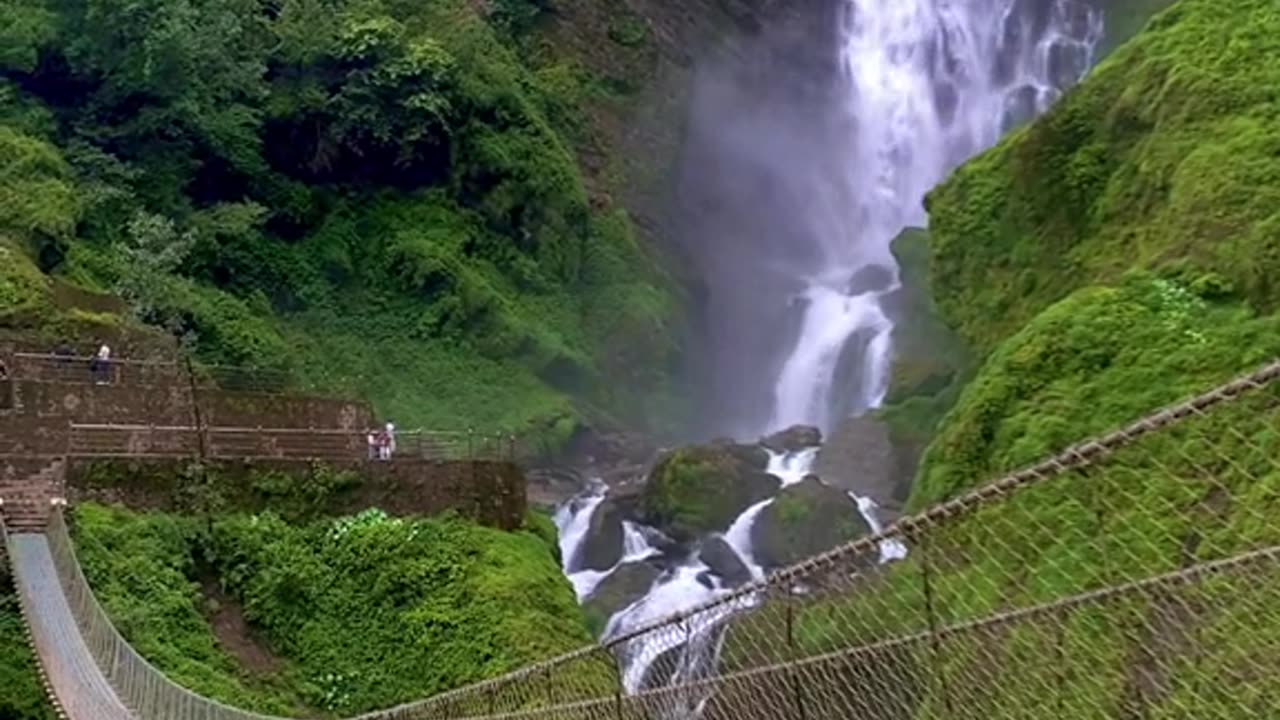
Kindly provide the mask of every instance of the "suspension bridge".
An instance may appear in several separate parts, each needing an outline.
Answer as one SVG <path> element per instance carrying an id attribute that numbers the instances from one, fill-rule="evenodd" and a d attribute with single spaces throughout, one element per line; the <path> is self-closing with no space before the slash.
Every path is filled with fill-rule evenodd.
<path id="1" fill-rule="evenodd" d="M 368 720 L 494 718 L 634 720 L 702 717 L 711 720 L 973 718 L 1271 718 L 1280 704 L 1280 363 L 1276 363 L 1099 437 L 889 527 L 670 617 L 504 676 L 402 706 L 358 716 Z M 96 599 L 76 559 L 57 483 L 61 460 L 53 459 L 33 473 L 25 491 L 3 498 L 4 540 L 30 636 L 50 697 L 70 720 L 232 720 L 265 718 L 195 694 L 173 683 L 128 645 Z M 907 557 L 886 562 L 879 548 L 888 541 L 908 547 Z"/>

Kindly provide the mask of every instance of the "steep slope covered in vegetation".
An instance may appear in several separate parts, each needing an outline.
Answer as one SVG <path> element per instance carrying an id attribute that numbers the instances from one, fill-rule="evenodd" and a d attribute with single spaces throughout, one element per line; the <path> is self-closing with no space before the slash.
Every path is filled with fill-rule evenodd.
<path id="1" fill-rule="evenodd" d="M 502 0 L 482 6 L 466 2 L 198 0 L 133 4 L 127 10 L 94 0 L 65 4 L 22 0 L 0 9 L 0 252 L 30 254 L 40 271 L 125 296 L 144 320 L 189 338 L 205 359 L 288 369 L 315 386 L 359 390 L 404 424 L 487 425 L 563 438 L 583 411 L 641 419 L 662 409 L 673 348 L 671 288 L 636 241 L 627 215 L 599 192 L 589 198 L 571 143 L 584 122 L 579 106 L 610 89 L 570 59 L 524 56 L 546 8 L 533 0 Z M 6 309 L 38 310 L 41 280 L 27 263 L 18 263 L 0 278 Z M 30 311 L 19 320 L 37 327 L 44 318 Z"/>
<path id="2" fill-rule="evenodd" d="M 1221 380 L 1275 356 L 1280 263 L 1280 127 L 1275 89 L 1280 83 L 1280 12 L 1270 0 L 1244 0 L 1226 5 L 1208 0 L 1181 0 L 1107 60 L 1047 115 L 960 170 L 930 196 L 933 289 L 942 315 L 987 360 L 943 424 L 927 456 L 914 503 L 921 506 Z"/>
<path id="3" fill-rule="evenodd" d="M 400 520 L 372 511 L 354 517 L 291 524 L 274 515 L 226 515 L 204 520 L 84 505 L 75 514 L 78 551 L 88 577 L 119 628 L 139 650 L 178 683 L 239 707 L 292 716 L 313 715 L 316 710 L 343 716 L 409 701 L 493 676 L 588 643 L 591 638 L 572 591 L 560 573 L 553 548 L 536 530 L 504 533 L 454 518 Z M 247 667 L 230 656 L 224 637 L 216 637 L 206 616 L 219 610 L 207 591 L 210 583 L 226 592 L 221 602 L 236 602 L 272 656 L 270 667 Z"/>

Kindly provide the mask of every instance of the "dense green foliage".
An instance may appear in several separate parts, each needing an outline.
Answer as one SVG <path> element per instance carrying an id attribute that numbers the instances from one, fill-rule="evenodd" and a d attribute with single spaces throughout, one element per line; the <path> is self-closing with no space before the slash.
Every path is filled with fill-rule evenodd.
<path id="1" fill-rule="evenodd" d="M 835 666 L 846 672 L 813 673 L 815 697 L 828 692 L 850 694 L 849 677 L 893 693 L 902 678 L 948 678 L 951 682 L 925 682 L 894 698 L 909 708 L 903 717 L 945 718 L 967 713 L 993 717 L 1206 717 L 1244 719 L 1267 714 L 1280 677 L 1258 670 L 1271 660 L 1279 629 L 1270 621 L 1280 595 L 1280 575 L 1273 559 L 1138 592 L 1106 596 L 977 628 L 963 626 L 1008 611 L 1020 610 L 1280 543 L 1280 527 L 1270 521 L 1280 509 L 1280 434 L 1275 427 L 1280 388 L 1273 385 L 1140 440 L 1081 471 L 1072 471 L 935 521 L 911 540 L 908 558 L 858 576 L 833 573 L 829 580 L 842 591 L 800 605 L 777 603 L 743 624 L 745 631 L 727 642 L 727 662 L 761 662 L 761 652 L 775 653 L 777 661 L 946 630 L 945 640 L 866 648 L 865 670 L 854 670 L 858 655 L 845 653 Z M 790 627 L 795 646 L 759 642 L 758 632 Z M 848 564 L 874 563 L 874 549 Z M 835 686 L 828 691 L 819 684 L 829 677 Z"/>
<path id="2" fill-rule="evenodd" d="M 523 51 L 547 11 L 537 0 L 477 4 L 461 0 L 283 0 L 148 0 L 123 8 L 101 0 L 16 0 L 0 14 L 0 253 L 28 252 L 43 272 L 125 296 L 141 319 L 188 338 L 206 360 L 289 369 L 310 385 L 363 392 L 403 426 L 473 424 L 535 434 L 555 445 L 586 415 L 641 420 L 665 409 L 673 308 L 667 287 L 635 240 L 629 218 L 604 197 L 589 197 L 571 143 L 582 123 L 577 106 L 607 89 L 567 59 Z M 0 301 L 21 309 L 30 305 L 40 278 L 20 263 L 0 277 Z"/>
<path id="3" fill-rule="evenodd" d="M 7 567 L 0 566 L 0 648 L 4 648 L 0 655 L 0 717 L 9 720 L 53 720 L 57 717 L 47 698 L 38 676 L 33 656 L 27 645 L 27 636 L 20 610 L 18 599 L 13 590 Z"/>
<path id="4" fill-rule="evenodd" d="M 1119 287 L 1084 289 L 1048 309 L 992 353 L 973 382 L 967 386 L 928 451 L 912 502 L 919 509 L 982 481 L 1035 462 L 1075 442 L 1120 427 L 1161 406 L 1187 398 L 1280 355 L 1280 316 L 1258 316 L 1237 304 L 1206 301 L 1174 282 L 1137 274 Z"/>
<path id="5" fill-rule="evenodd" d="M 138 514 L 89 504 L 78 507 L 75 517 L 76 550 L 91 584 L 121 633 L 143 655 L 176 682 L 195 691 L 239 707 L 274 714 L 295 714 L 299 706 L 296 673 L 286 672 L 274 678 L 251 678 L 218 644 L 203 613 L 204 603 L 196 576 L 197 546 L 201 544 L 202 525 L 196 520 L 156 513 Z"/>
<path id="6" fill-rule="evenodd" d="M 238 706 L 275 711 L 304 706 L 341 714 L 389 706 L 490 677 L 591 642 L 573 595 L 540 531 L 504 533 L 451 517 L 425 520 L 392 519 L 376 510 L 343 519 L 292 525 L 274 515 L 224 515 L 207 522 L 156 513 L 142 514 L 85 504 L 76 513 L 76 538 L 86 573 L 120 629 L 140 651 L 181 684 Z M 196 580 L 199 573 L 214 578 L 243 605 L 244 616 L 260 632 L 285 667 L 270 678 L 251 675 L 220 647 L 203 615 L 207 603 Z"/>

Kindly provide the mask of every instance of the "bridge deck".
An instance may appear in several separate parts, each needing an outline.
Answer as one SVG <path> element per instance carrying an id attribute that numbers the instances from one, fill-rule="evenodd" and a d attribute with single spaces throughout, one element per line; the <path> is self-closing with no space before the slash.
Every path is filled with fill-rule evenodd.
<path id="1" fill-rule="evenodd" d="M 17 588 L 34 642 L 47 678 L 69 720 L 134 720 L 133 714 L 123 705 L 95 662 L 80 632 L 60 582 L 47 538 L 40 534 L 13 534 L 8 537 L 8 552 Z"/>

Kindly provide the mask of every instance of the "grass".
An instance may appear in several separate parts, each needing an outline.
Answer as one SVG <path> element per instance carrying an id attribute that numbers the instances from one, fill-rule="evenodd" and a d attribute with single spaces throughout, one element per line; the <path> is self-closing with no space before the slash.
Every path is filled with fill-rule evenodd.
<path id="1" fill-rule="evenodd" d="M 0 566 L 0 648 L 4 648 L 4 652 L 0 652 L 0 717 L 12 720 L 54 720 L 57 716 L 47 698 L 36 669 L 35 660 L 28 648 L 28 640 L 17 597 L 13 589 L 7 567 Z"/>

